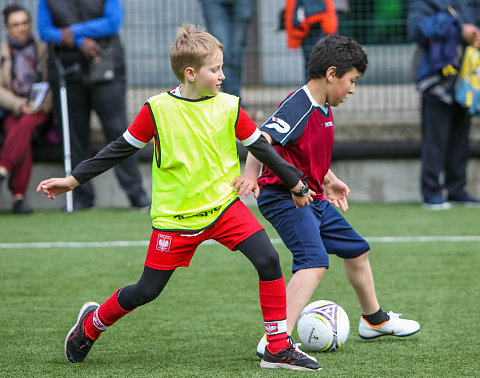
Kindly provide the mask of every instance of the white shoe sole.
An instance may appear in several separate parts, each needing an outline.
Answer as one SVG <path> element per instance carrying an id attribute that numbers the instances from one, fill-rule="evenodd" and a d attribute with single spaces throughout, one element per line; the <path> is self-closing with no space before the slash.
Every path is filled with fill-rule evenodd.
<path id="1" fill-rule="evenodd" d="M 260 367 L 264 368 L 277 369 L 283 369 L 309 371 L 317 371 L 322 370 L 321 368 L 317 369 L 311 369 L 304 367 L 293 365 L 282 363 L 276 363 L 264 361 L 263 358 L 260 363 Z"/>
<path id="2" fill-rule="evenodd" d="M 420 329 L 417 330 L 407 334 L 403 334 L 399 335 L 400 334 L 386 333 L 381 333 L 371 336 L 364 336 L 360 334 L 359 335 L 362 339 L 369 340 L 384 336 L 406 337 L 410 336 L 418 332 L 419 332 Z"/>

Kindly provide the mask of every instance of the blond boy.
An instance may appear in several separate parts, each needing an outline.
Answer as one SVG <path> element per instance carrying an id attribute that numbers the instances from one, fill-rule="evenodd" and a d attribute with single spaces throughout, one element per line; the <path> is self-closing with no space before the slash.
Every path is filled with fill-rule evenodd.
<path id="1" fill-rule="evenodd" d="M 236 137 L 256 156 L 279 175 L 287 187 L 298 190 L 303 184 L 300 180 L 302 172 L 281 159 L 239 105 L 239 98 L 219 91 L 225 78 L 222 71 L 223 57 L 223 46 L 211 35 L 190 25 L 183 25 L 170 50 L 171 67 L 181 84 L 173 90 L 153 96 L 148 100 L 124 135 L 103 149 L 97 156 L 80 164 L 69 177 L 49 179 L 41 182 L 37 189 L 53 199 L 59 194 L 73 189 L 87 180 L 103 172 L 137 151 L 153 138 L 156 142 L 152 168 L 152 202 L 151 213 L 153 230 L 143 272 L 137 283 L 119 289 L 101 305 L 89 301 L 82 306 L 76 323 L 68 333 L 65 342 L 66 359 L 71 362 L 82 362 L 101 333 L 132 310 L 155 299 L 161 292 L 177 267 L 187 267 L 197 247 L 205 240 L 213 239 L 233 250 L 240 250 L 253 264 L 259 275 L 260 303 L 269 344 L 261 363 L 261 367 L 315 370 L 322 369 L 317 362 L 298 350 L 286 333 L 286 299 L 285 284 L 278 257 L 263 228 L 240 200 L 231 184 L 240 173 L 236 144 Z"/>

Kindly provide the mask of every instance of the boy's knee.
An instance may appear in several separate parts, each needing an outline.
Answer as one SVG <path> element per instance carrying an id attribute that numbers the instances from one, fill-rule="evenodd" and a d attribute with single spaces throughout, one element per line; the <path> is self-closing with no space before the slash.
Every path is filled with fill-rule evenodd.
<path id="1" fill-rule="evenodd" d="M 137 295 L 135 299 L 135 300 L 137 307 L 143 305 L 152 301 L 158 297 L 161 291 L 156 289 L 157 288 L 141 286 L 137 288 Z"/>
<path id="2" fill-rule="evenodd" d="M 352 266 L 355 266 L 366 263 L 369 263 L 369 253 L 370 251 L 369 250 L 356 257 L 347 259 L 349 258 L 344 259 L 345 264 Z"/>
<path id="3" fill-rule="evenodd" d="M 368 260 L 370 251 L 371 250 L 367 250 L 367 251 L 357 257 L 359 259 L 363 259 Z"/>
<path id="4" fill-rule="evenodd" d="M 268 253 L 264 253 L 261 259 L 260 260 L 260 266 L 263 268 L 267 268 L 273 266 L 280 266 L 280 262 L 278 253 L 275 251 L 271 251 Z"/>
<path id="5" fill-rule="evenodd" d="M 277 279 L 282 277 L 282 273 L 278 254 L 273 248 L 273 251 L 265 252 L 256 260 L 255 266 L 260 278 L 260 280 L 264 281 L 268 281 Z"/>

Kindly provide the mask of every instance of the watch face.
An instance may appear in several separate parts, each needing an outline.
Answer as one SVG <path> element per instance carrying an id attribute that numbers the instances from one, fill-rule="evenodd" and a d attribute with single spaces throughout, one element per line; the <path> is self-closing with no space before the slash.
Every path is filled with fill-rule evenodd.
<path id="1" fill-rule="evenodd" d="M 305 185 L 301 187 L 298 192 L 292 191 L 293 194 L 297 196 L 302 196 L 302 197 L 307 195 L 308 193 L 309 188 L 308 185 Z"/>

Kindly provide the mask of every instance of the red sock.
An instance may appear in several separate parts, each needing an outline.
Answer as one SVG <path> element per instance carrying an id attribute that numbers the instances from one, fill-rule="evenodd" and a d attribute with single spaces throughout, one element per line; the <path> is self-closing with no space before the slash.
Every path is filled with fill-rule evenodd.
<path id="1" fill-rule="evenodd" d="M 118 293 L 121 289 L 119 289 L 96 310 L 87 316 L 84 321 L 84 331 L 87 337 L 95 341 L 100 335 L 100 334 L 122 317 L 132 311 L 126 311 L 119 305 L 117 297 Z"/>
<path id="2" fill-rule="evenodd" d="M 279 279 L 271 281 L 259 281 L 259 285 L 260 303 L 264 320 L 266 335 L 267 333 L 268 348 L 272 353 L 276 353 L 282 349 L 288 347 L 287 339 L 286 310 L 286 290 L 284 278 L 283 277 Z"/>

